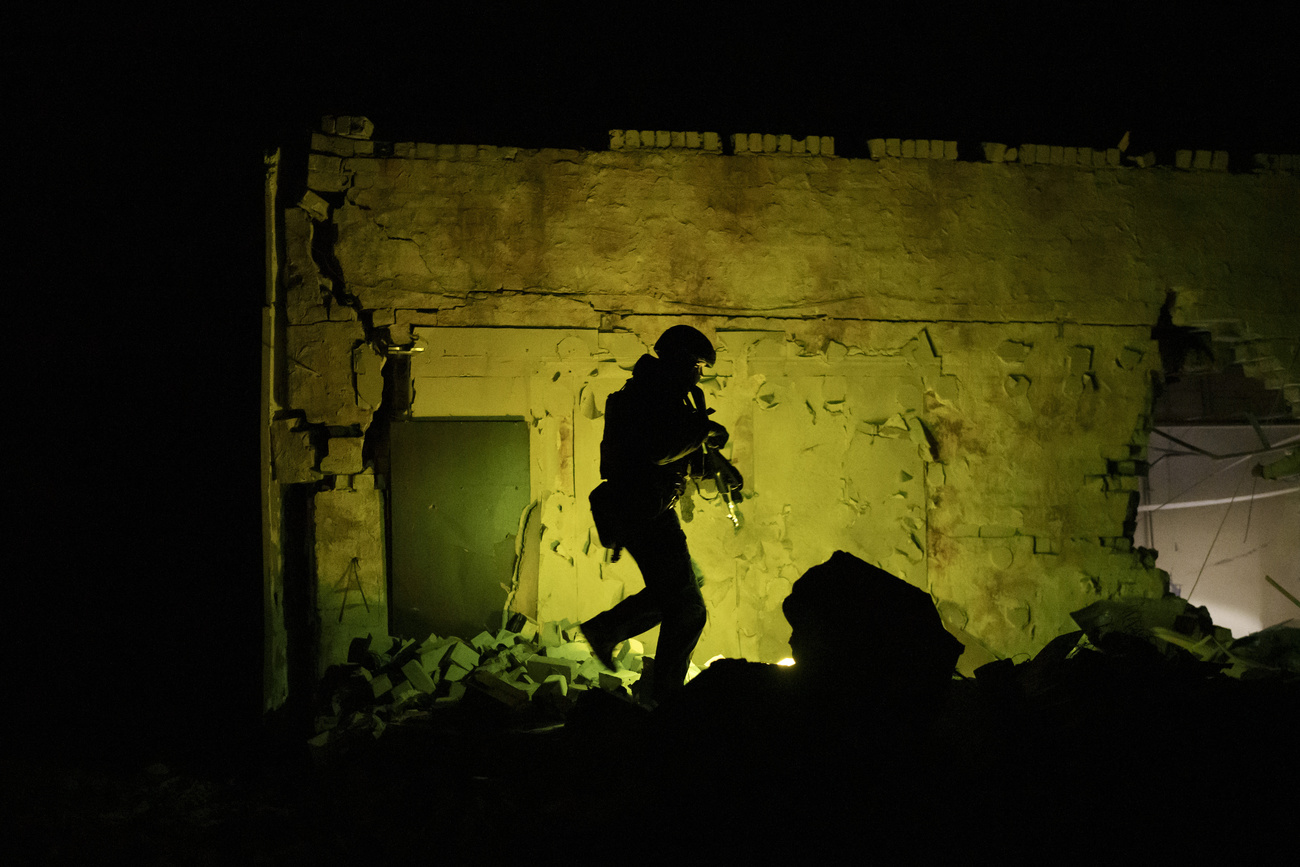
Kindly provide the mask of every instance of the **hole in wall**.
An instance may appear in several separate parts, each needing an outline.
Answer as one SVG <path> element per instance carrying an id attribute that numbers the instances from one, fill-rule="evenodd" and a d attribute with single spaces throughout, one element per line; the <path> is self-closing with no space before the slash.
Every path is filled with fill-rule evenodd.
<path id="1" fill-rule="evenodd" d="M 1299 613 L 1276 584 L 1294 595 L 1300 588 L 1300 536 L 1294 531 L 1300 518 L 1300 474 L 1268 478 L 1263 470 L 1300 446 L 1300 425 L 1281 389 L 1271 389 L 1235 361 L 1235 345 L 1189 329 L 1173 330 L 1164 315 L 1156 330 L 1165 366 L 1164 384 L 1158 389 L 1153 408 L 1153 428 L 1148 447 L 1148 472 L 1142 480 L 1135 543 L 1159 551 L 1157 565 L 1170 574 L 1171 592 L 1208 609 L 1216 625 L 1226 627 L 1239 637 L 1296 617 Z"/>

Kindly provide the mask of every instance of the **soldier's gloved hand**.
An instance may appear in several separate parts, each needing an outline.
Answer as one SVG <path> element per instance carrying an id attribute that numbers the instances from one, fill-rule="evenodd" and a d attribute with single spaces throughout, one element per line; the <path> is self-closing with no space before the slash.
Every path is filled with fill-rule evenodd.
<path id="1" fill-rule="evenodd" d="M 724 446 L 729 439 L 729 433 L 723 425 L 713 421 L 709 421 L 707 427 L 705 437 L 704 444 L 711 448 L 720 448 Z"/>
<path id="2" fill-rule="evenodd" d="M 743 498 L 741 493 L 744 483 L 741 473 L 727 460 L 719 452 L 715 451 L 707 454 L 707 469 L 710 475 L 715 479 L 720 491 L 728 493 L 735 502 L 740 502 Z"/>

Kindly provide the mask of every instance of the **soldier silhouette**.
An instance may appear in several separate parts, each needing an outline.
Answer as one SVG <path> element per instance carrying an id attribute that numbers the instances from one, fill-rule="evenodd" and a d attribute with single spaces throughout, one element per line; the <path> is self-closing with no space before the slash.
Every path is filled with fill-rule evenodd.
<path id="1" fill-rule="evenodd" d="M 625 548 L 641 570 L 646 588 L 582 624 L 582 631 L 601 663 L 614 670 L 613 649 L 624 640 L 661 625 L 648 704 L 656 706 L 682 687 L 691 657 L 706 621 L 706 611 L 681 525 L 673 506 L 684 492 L 687 478 L 705 471 L 704 451 L 722 447 L 730 437 L 725 427 L 710 419 L 699 384 L 703 367 L 715 364 L 717 352 L 704 334 L 689 325 L 675 325 L 666 330 L 654 344 L 655 355 L 645 354 L 635 364 L 631 379 L 607 399 L 600 471 L 604 481 L 591 494 L 592 511 L 603 546 L 614 550 L 614 560 Z M 719 457 L 713 467 L 728 496 L 737 496 L 743 483 L 739 474 Z"/>

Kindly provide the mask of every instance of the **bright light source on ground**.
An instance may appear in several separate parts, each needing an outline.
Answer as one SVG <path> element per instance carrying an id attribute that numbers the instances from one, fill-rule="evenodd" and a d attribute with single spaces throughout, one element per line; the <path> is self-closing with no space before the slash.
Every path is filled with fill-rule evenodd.
<path id="1" fill-rule="evenodd" d="M 793 658 L 787 657 L 775 663 L 780 666 L 793 666 L 795 662 Z"/>

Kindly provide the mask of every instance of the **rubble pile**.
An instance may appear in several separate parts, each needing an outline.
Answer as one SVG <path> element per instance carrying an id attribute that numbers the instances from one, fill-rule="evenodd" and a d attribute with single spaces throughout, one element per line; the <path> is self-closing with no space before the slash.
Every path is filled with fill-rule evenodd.
<path id="1" fill-rule="evenodd" d="M 483 631 L 467 641 L 459 637 L 430 635 L 424 641 L 390 636 L 367 636 L 351 642 L 347 663 L 330 667 L 323 678 L 314 735 L 308 742 L 318 760 L 360 739 L 381 737 L 389 726 L 425 720 L 468 699 L 493 703 L 509 714 L 524 716 L 534 726 L 560 723 L 584 691 L 600 689 L 630 701 L 637 701 L 653 667 L 653 657 L 645 655 L 643 643 L 631 638 L 615 649 L 616 671 L 607 670 L 595 657 L 575 622 L 568 620 L 536 623 L 518 614 L 498 632 Z"/>
<path id="2" fill-rule="evenodd" d="M 1209 611 L 1203 606 L 1196 607 L 1180 597 L 1168 594 L 1161 598 L 1147 599 L 1101 600 L 1073 613 L 1072 617 L 1094 645 L 1114 645 L 1117 640 L 1139 641 L 1149 645 L 1166 660 L 1193 660 L 1232 678 L 1247 680 L 1294 680 L 1300 676 L 1300 619 L 1293 619 L 1236 640 L 1230 630 L 1213 624 Z"/>

